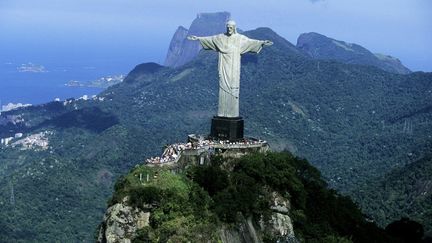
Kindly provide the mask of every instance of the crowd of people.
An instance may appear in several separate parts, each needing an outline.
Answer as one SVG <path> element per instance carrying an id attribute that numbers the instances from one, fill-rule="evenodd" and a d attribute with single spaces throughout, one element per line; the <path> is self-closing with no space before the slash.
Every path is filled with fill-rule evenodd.
<path id="1" fill-rule="evenodd" d="M 152 157 L 146 160 L 147 163 L 153 164 L 157 164 L 173 162 L 177 160 L 180 156 L 183 150 L 192 149 L 193 147 L 192 143 L 188 142 L 189 143 L 177 143 L 169 145 L 166 147 L 163 153 L 159 158 L 159 156 L 155 157 Z"/>
<path id="2" fill-rule="evenodd" d="M 207 149 L 211 154 L 215 149 L 222 148 L 226 148 L 247 147 L 253 145 L 260 145 L 266 143 L 265 141 L 261 140 L 256 140 L 244 139 L 240 141 L 218 140 L 204 139 L 200 139 L 196 142 L 178 143 L 167 145 L 162 155 L 161 156 L 153 157 L 146 159 L 146 163 L 153 164 L 163 164 L 173 162 L 177 162 L 181 155 L 182 151 L 186 150 L 197 149 Z"/>

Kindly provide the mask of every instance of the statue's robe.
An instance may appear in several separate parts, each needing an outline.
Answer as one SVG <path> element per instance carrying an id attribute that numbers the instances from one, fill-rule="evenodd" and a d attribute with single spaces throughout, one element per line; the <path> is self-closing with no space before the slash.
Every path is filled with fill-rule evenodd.
<path id="1" fill-rule="evenodd" d="M 219 55 L 218 69 L 219 73 L 219 93 L 218 116 L 223 117 L 239 117 L 239 95 L 240 77 L 241 55 L 248 52 L 252 52 L 259 53 L 265 41 L 251 39 L 241 34 L 236 33 L 229 36 L 225 34 L 221 34 L 207 37 L 199 37 L 199 41 L 204 49 L 217 51 Z"/>

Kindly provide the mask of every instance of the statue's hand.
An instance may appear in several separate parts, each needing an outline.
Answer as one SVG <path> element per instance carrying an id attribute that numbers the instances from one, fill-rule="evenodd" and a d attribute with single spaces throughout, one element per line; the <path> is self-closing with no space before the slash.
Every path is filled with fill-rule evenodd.
<path id="1" fill-rule="evenodd" d="M 268 46 L 274 45 L 273 44 L 273 42 L 268 40 L 265 40 L 263 44 L 263 45 Z"/>
<path id="2" fill-rule="evenodd" d="M 198 37 L 193 35 L 189 35 L 191 36 L 187 36 L 188 41 L 189 40 L 194 40 L 192 41 L 198 40 Z"/>

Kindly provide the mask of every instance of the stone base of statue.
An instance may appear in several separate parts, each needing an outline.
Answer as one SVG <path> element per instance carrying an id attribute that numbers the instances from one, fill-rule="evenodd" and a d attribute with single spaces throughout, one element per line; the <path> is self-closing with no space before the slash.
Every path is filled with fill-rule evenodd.
<path id="1" fill-rule="evenodd" d="M 244 133 L 244 120 L 240 117 L 234 117 L 234 118 L 214 116 L 212 120 L 211 127 L 211 132 L 210 136 L 212 139 L 223 140 L 237 141 L 243 139 Z"/>

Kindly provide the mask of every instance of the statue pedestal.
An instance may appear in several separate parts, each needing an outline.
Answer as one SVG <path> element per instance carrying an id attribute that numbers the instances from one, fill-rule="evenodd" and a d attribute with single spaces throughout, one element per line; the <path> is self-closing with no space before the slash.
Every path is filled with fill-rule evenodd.
<path id="1" fill-rule="evenodd" d="M 211 127 L 211 132 L 210 137 L 214 138 L 212 139 L 225 140 L 235 141 L 238 140 L 243 139 L 244 131 L 244 120 L 240 117 L 234 117 L 234 118 L 214 116 L 212 120 Z"/>

